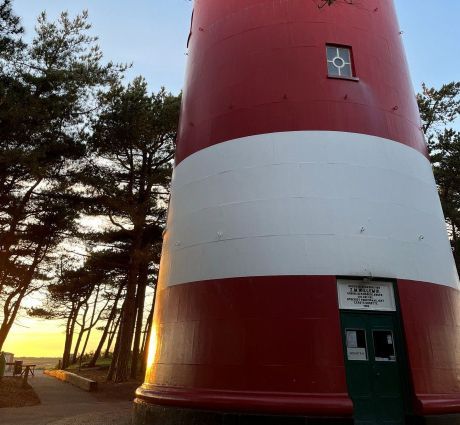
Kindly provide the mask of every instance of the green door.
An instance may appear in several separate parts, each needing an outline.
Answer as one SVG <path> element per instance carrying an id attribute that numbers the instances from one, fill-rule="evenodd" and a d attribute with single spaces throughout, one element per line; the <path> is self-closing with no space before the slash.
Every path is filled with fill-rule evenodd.
<path id="1" fill-rule="evenodd" d="M 354 405 L 354 416 L 356 425 L 403 425 L 405 416 L 402 371 L 402 345 L 399 341 L 396 318 L 391 314 L 375 314 L 349 313 L 345 312 L 341 315 L 348 389 Z"/>

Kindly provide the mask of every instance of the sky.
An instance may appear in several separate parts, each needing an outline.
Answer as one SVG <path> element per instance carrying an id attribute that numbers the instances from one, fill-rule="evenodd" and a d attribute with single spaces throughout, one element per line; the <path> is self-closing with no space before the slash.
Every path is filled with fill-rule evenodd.
<path id="1" fill-rule="evenodd" d="M 186 42 L 189 30 L 191 12 L 193 3 L 188 0 L 13 0 L 16 12 L 23 18 L 23 23 L 30 35 L 33 31 L 35 19 L 42 10 L 46 10 L 50 18 L 56 18 L 63 9 L 73 14 L 85 9 L 89 11 L 94 33 L 100 37 L 100 44 L 107 58 L 117 62 L 133 62 L 133 67 L 128 76 L 144 75 L 153 91 L 163 86 L 176 94 L 182 87 L 186 60 Z M 437 85 L 460 78 L 460 59 L 458 41 L 460 37 L 460 31 L 458 19 L 460 15 L 460 2 L 456 0 L 435 1 L 431 0 L 395 0 L 412 75 L 416 90 L 424 80 L 428 85 Z"/>
<path id="2" fill-rule="evenodd" d="M 72 15 L 87 8 L 93 27 L 93 33 L 99 36 L 99 42 L 107 60 L 133 64 L 127 75 L 128 81 L 138 75 L 143 75 L 149 83 L 150 90 L 156 91 L 162 86 L 177 94 L 182 88 L 186 63 L 186 42 L 189 30 L 192 4 L 189 0 L 13 0 L 14 8 L 27 31 L 26 38 L 32 37 L 36 18 L 41 11 L 46 11 L 50 19 L 54 19 L 65 9 Z M 430 86 L 439 86 L 444 83 L 460 79 L 460 49 L 458 45 L 460 30 L 458 19 L 460 15 L 460 0 L 395 0 L 415 90 L 419 90 L 423 81 Z M 63 330 L 59 323 L 36 321 L 23 317 L 13 329 L 4 348 L 20 356 L 59 356 L 62 350 Z"/>

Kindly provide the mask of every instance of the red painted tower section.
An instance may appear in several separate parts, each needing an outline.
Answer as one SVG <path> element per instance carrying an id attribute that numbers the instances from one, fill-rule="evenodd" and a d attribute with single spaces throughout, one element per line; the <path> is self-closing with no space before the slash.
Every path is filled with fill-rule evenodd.
<path id="1" fill-rule="evenodd" d="M 320 10 L 316 6 L 320 1 L 291 0 L 287 1 L 213 1 L 196 1 L 191 31 L 189 60 L 177 153 L 178 163 L 197 151 L 222 142 L 252 135 L 289 131 L 316 130 L 349 132 L 373 135 L 397 141 L 425 153 L 426 147 L 420 128 L 420 119 L 408 70 L 396 15 L 391 1 L 362 1 L 351 7 L 342 4 Z M 328 79 L 325 52 L 326 44 L 351 46 L 359 84 Z"/>
<path id="2" fill-rule="evenodd" d="M 168 407 L 159 413 L 164 424 L 193 424 L 193 412 L 212 412 L 205 423 L 223 423 L 219 413 L 352 418 L 354 410 L 347 386 L 337 290 L 338 277 L 388 279 L 396 284 L 405 338 L 413 412 L 420 416 L 460 412 L 460 311 L 459 282 L 427 153 L 393 3 L 389 0 L 357 0 L 319 9 L 317 1 L 305 0 L 196 0 L 189 42 L 189 61 L 184 95 L 168 225 L 165 236 L 146 384 L 137 391 L 137 423 L 148 424 L 158 406 Z M 328 46 L 349 51 L 351 75 L 337 76 L 328 66 Z M 173 414 L 190 408 L 188 415 Z"/>

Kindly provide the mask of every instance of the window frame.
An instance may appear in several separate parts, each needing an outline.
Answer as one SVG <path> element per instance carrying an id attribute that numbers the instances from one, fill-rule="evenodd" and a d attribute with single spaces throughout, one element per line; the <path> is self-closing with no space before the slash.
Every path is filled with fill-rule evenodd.
<path id="1" fill-rule="evenodd" d="M 373 346 L 372 346 L 374 354 L 374 362 L 383 363 L 397 363 L 398 361 L 394 332 L 392 329 L 371 329 L 372 335 L 372 340 Z M 392 341 L 393 355 L 388 358 L 381 357 L 377 357 L 376 352 L 375 333 L 378 332 L 384 332 L 388 334 L 391 334 Z"/>
<path id="2" fill-rule="evenodd" d="M 325 55 L 326 59 L 326 68 L 327 78 L 331 79 L 335 79 L 353 81 L 357 82 L 360 80 L 357 76 L 356 68 L 355 66 L 354 55 L 352 46 L 343 44 L 333 43 L 326 43 Z M 350 60 L 352 77 L 346 76 L 332 75 L 329 73 L 329 69 L 328 64 L 329 64 L 328 53 L 328 48 L 338 48 L 347 49 L 350 54 Z"/>
<path id="3" fill-rule="evenodd" d="M 346 357 L 347 361 L 352 362 L 369 362 L 371 358 L 370 359 L 370 354 L 368 340 L 368 336 L 365 328 L 351 327 L 353 328 L 345 328 L 345 337 Z M 364 335 L 365 349 L 366 359 L 350 359 L 348 350 L 353 349 L 352 347 L 348 347 L 348 332 L 352 331 L 350 332 L 356 331 L 354 332 L 362 331 Z M 361 347 L 356 347 L 359 348 L 363 348 Z"/>

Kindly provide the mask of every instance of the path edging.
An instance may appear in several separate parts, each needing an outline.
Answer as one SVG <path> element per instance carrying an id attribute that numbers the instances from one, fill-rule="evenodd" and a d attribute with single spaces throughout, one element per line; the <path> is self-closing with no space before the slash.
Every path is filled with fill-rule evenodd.
<path id="1" fill-rule="evenodd" d="M 82 389 L 86 391 L 91 392 L 97 391 L 97 382 L 80 376 L 76 374 L 62 370 L 45 370 L 43 373 L 46 375 L 53 377 L 62 381 L 67 382 Z"/>

